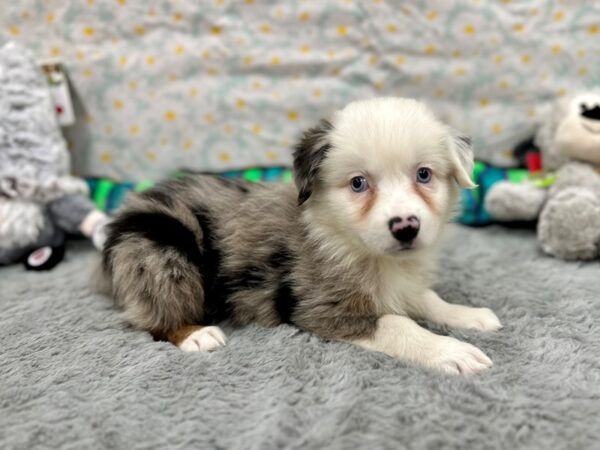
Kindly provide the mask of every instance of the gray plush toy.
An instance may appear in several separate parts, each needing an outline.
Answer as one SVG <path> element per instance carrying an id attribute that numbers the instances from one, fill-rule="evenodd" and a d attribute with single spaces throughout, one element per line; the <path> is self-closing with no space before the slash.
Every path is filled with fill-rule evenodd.
<path id="1" fill-rule="evenodd" d="M 62 259 L 64 236 L 69 233 L 81 233 L 91 238 L 98 248 L 102 245 L 104 233 L 103 227 L 107 220 L 106 216 L 95 208 L 88 196 L 88 188 L 84 181 L 70 175 L 70 157 L 59 128 L 44 76 L 37 67 L 31 54 L 24 48 L 12 42 L 0 47 L 0 265 L 23 261 L 27 268 L 38 270 L 51 268 Z"/>
<path id="2" fill-rule="evenodd" d="M 549 188 L 539 187 L 533 180 L 518 185 L 505 181 L 493 185 L 486 197 L 485 206 L 492 216 L 499 221 L 525 221 L 538 219 L 538 237 L 545 252 L 567 260 L 588 260 L 600 257 L 600 145 L 600 89 L 594 89 L 559 101 L 555 104 L 546 120 L 541 125 L 535 137 L 535 144 L 540 149 L 544 172 L 554 172 L 554 180 Z"/>

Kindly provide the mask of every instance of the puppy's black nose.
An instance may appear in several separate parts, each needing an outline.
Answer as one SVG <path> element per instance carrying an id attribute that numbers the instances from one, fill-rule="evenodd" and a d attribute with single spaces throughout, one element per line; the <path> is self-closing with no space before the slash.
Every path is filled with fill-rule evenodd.
<path id="1" fill-rule="evenodd" d="M 420 221 L 416 216 L 412 215 L 404 218 L 400 217 L 395 217 L 389 220 L 389 228 L 394 238 L 403 243 L 409 243 L 417 237 L 420 227 Z"/>

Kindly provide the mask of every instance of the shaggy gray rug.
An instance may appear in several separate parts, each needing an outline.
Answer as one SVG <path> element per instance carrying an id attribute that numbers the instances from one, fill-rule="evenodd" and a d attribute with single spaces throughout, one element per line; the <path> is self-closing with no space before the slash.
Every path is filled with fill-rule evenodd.
<path id="1" fill-rule="evenodd" d="M 169 449 L 210 448 L 327 448 L 331 449 L 420 448 L 598 449 L 600 441 L 600 263 L 565 263 L 540 254 L 533 231 L 458 228 L 444 251 L 438 291 L 450 301 L 492 307 L 506 326 L 496 333 L 451 332 L 458 337 L 480 346 L 496 363 L 490 371 L 470 378 L 448 377 L 340 343 L 327 343 L 287 326 L 271 329 L 248 328 L 230 331 L 229 346 L 211 354 L 184 354 L 168 343 L 153 342 L 148 334 L 132 330 L 120 320 L 108 299 L 89 293 L 85 275 L 94 255 L 90 247 L 81 242 L 70 245 L 68 260 L 49 273 L 27 273 L 19 266 L 0 269 L 0 449 L 68 448 Z"/>

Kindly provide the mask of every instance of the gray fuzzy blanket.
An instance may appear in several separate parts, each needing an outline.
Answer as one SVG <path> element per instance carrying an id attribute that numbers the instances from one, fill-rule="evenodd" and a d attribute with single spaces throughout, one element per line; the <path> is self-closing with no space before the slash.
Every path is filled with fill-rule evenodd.
<path id="1" fill-rule="evenodd" d="M 169 449 L 210 448 L 270 449 L 275 448 L 419 448 L 598 449 L 600 442 L 600 263 L 565 263 L 540 254 L 533 231 L 490 229 L 458 228 L 443 253 L 438 291 L 450 301 L 493 308 L 506 327 L 495 333 L 459 332 L 451 333 L 482 348 L 496 363 L 490 371 L 470 378 L 447 377 L 342 343 L 329 343 L 285 325 L 275 329 L 248 328 L 229 331 L 229 346 L 211 354 L 184 354 L 168 343 L 154 342 L 149 335 L 130 329 L 119 317 L 108 299 L 91 294 L 85 282 L 95 253 L 83 242 L 72 244 L 66 261 L 49 273 L 26 273 L 19 265 L 0 270 L 0 449 L 68 448 Z"/>

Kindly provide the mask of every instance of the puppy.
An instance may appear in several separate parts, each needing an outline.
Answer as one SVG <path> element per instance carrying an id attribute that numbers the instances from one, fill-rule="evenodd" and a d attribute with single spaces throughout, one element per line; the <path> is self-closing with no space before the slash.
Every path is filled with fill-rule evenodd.
<path id="1" fill-rule="evenodd" d="M 269 327 L 287 322 L 328 340 L 344 341 L 400 359 L 454 374 L 473 374 L 492 366 L 491 360 L 478 348 L 450 337 L 436 335 L 418 325 L 413 319 L 424 319 L 450 327 L 492 330 L 501 327 L 498 318 L 488 309 L 448 304 L 430 289 L 435 250 L 457 200 L 459 187 L 474 187 L 470 178 L 473 160 L 469 141 L 438 121 L 424 105 L 411 99 L 379 98 L 353 103 L 305 133 L 294 152 L 295 186 L 256 184 L 210 176 L 196 176 L 164 183 L 132 198 L 110 225 L 101 268 L 106 287 L 131 324 L 188 351 L 210 351 L 225 344 L 225 335 L 215 324 L 227 317 L 239 325 L 254 323 Z"/>

